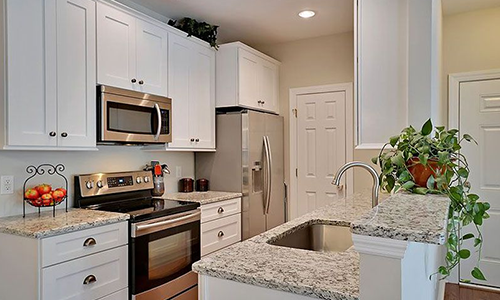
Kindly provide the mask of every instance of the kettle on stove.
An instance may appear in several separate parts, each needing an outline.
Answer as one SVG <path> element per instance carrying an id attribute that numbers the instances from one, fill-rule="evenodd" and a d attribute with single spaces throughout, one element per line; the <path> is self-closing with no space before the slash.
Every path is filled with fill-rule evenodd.
<path id="1" fill-rule="evenodd" d="M 146 165 L 144 169 L 146 171 L 152 171 L 153 177 L 153 183 L 154 187 L 152 193 L 153 196 L 161 196 L 163 195 L 165 191 L 164 176 L 163 174 L 170 174 L 170 171 L 167 164 L 162 164 L 161 165 L 159 161 L 151 161 L 151 163 Z"/>

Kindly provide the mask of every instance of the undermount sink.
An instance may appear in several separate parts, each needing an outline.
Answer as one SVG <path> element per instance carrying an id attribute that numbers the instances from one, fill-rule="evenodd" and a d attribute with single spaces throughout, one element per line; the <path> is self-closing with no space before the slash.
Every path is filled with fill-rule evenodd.
<path id="1" fill-rule="evenodd" d="M 321 224 L 312 224 L 270 243 L 272 245 L 308 250 L 328 252 L 343 252 L 353 245 L 351 232 L 349 227 L 331 225 Z"/>

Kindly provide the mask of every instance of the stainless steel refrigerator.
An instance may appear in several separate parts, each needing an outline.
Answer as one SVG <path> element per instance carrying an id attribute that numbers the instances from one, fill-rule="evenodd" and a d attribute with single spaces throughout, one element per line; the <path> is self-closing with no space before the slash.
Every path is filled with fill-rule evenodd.
<path id="1" fill-rule="evenodd" d="M 243 193 L 242 204 L 242 238 L 247 239 L 268 230 L 285 222 L 286 212 L 286 205 L 284 179 L 284 160 L 283 117 L 265 113 L 247 110 L 235 112 L 230 112 L 223 114 L 218 114 L 216 118 L 216 143 L 217 149 L 215 153 L 196 153 L 196 177 L 209 179 L 210 190 L 239 192 Z"/>

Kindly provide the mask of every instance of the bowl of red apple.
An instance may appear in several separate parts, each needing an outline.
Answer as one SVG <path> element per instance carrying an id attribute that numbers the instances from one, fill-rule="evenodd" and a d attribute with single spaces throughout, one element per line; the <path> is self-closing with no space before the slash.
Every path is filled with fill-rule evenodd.
<path id="1" fill-rule="evenodd" d="M 27 189 L 24 194 L 24 198 L 26 202 L 35 207 L 44 207 L 55 206 L 63 202 L 66 197 L 67 193 L 66 189 L 60 188 L 53 189 L 51 185 L 47 184 L 41 184 L 31 188 Z"/>

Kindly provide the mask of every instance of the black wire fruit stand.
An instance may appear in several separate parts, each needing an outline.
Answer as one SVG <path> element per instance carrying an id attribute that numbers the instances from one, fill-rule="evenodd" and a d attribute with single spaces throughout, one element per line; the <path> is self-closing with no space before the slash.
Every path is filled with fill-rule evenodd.
<path id="1" fill-rule="evenodd" d="M 53 217 L 55 217 L 56 206 L 60 205 L 61 203 L 65 202 L 66 207 L 65 208 L 66 212 L 68 212 L 67 192 L 68 190 L 68 179 L 61 173 L 65 170 L 65 166 L 62 164 L 53 165 L 48 163 L 37 166 L 30 165 L 26 168 L 26 172 L 31 175 L 24 181 L 23 188 L 23 219 L 26 215 L 26 203 L 34 207 L 38 208 L 38 213 L 41 214 L 41 208 L 52 207 L 53 213 Z M 29 181 L 37 176 L 42 176 L 46 174 L 53 176 L 57 176 L 61 177 L 64 181 L 64 187 L 66 192 L 64 196 L 58 202 L 56 198 L 48 205 L 44 205 L 42 201 L 38 204 L 34 204 L 33 201 L 36 199 L 27 199 L 25 195 L 26 191 L 26 187 Z"/>

